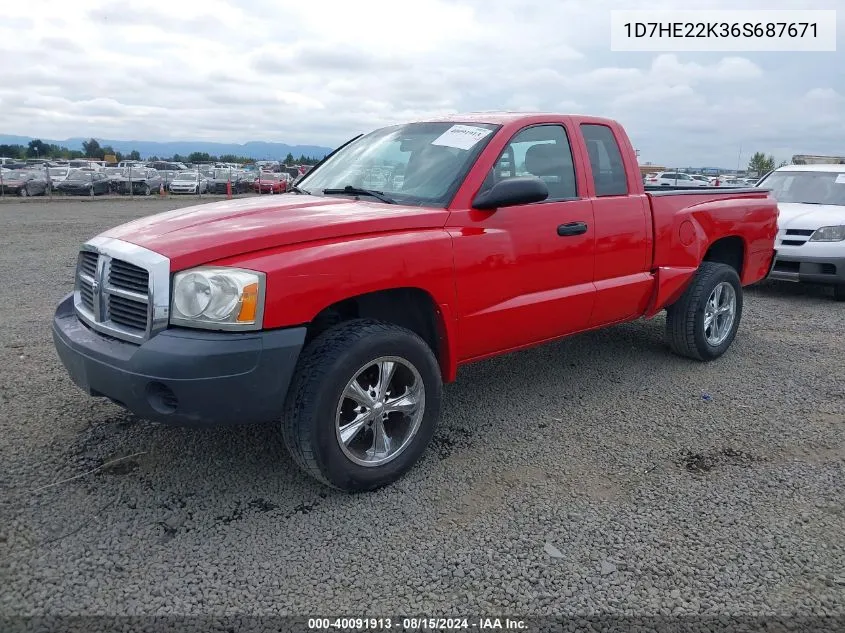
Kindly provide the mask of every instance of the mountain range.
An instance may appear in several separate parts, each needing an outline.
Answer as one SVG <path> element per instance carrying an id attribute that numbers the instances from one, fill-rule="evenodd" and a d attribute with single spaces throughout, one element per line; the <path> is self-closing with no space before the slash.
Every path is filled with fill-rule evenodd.
<path id="1" fill-rule="evenodd" d="M 127 154 L 133 150 L 137 150 L 145 160 L 151 156 L 168 157 L 177 154 L 185 156 L 193 152 L 203 152 L 216 156 L 231 154 L 259 160 L 267 160 L 284 159 L 289 152 L 296 158 L 302 155 L 312 158 L 321 158 L 330 152 L 332 148 L 314 145 L 289 145 L 284 143 L 253 141 L 241 144 L 200 141 L 168 141 L 164 142 L 104 139 L 96 138 L 101 146 L 111 146 L 114 150 Z M 89 138 L 71 138 L 60 140 L 41 138 L 44 143 L 62 146 L 72 150 L 82 150 L 82 143 Z M 0 144 L 12 144 L 27 145 L 34 137 L 0 134 Z"/>

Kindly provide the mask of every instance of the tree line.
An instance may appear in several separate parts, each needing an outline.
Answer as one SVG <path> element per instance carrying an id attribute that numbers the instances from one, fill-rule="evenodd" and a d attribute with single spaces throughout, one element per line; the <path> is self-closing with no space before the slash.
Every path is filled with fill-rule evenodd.
<path id="1" fill-rule="evenodd" d="M 760 177 L 775 169 L 788 165 L 789 161 L 783 160 L 778 163 L 773 155 L 767 155 L 762 152 L 755 152 L 749 161 L 747 169 L 750 172 L 756 172 Z"/>
<path id="2" fill-rule="evenodd" d="M 92 138 L 82 143 L 82 150 L 72 150 L 67 147 L 46 143 L 38 139 L 31 140 L 27 145 L 13 144 L 0 144 L 0 156 L 5 157 L 22 159 L 31 158 L 76 159 L 87 158 L 99 160 L 104 160 L 107 155 L 115 156 L 117 161 L 128 160 L 141 160 L 141 156 L 137 149 L 125 154 L 115 150 L 110 145 L 102 146 L 96 139 Z M 175 154 L 169 157 L 152 156 L 147 160 L 192 163 L 222 162 L 243 164 L 255 162 L 253 158 L 228 154 L 218 156 L 203 152 L 193 152 L 187 155 Z M 313 165 L 321 159 L 300 155 L 298 159 L 289 152 L 282 162 L 286 165 Z"/>

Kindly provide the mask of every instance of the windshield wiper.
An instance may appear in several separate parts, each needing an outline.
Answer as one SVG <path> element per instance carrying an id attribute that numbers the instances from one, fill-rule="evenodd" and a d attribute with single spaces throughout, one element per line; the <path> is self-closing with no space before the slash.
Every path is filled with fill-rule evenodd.
<path id="1" fill-rule="evenodd" d="M 366 195 L 377 199 L 388 204 L 396 204 L 396 201 L 384 194 L 384 192 L 356 187 L 349 185 L 342 188 L 335 188 L 323 189 L 322 193 L 326 195 L 343 194 Z"/>

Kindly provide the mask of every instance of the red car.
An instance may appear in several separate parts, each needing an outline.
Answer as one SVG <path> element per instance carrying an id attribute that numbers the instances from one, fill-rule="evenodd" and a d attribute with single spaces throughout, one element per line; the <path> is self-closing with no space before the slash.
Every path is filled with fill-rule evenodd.
<path id="1" fill-rule="evenodd" d="M 75 290 L 59 304 L 53 321 L 54 345 L 73 380 L 91 395 L 106 397 L 142 417 L 165 423 L 201 426 L 275 420 L 296 463 L 319 481 L 343 490 L 369 490 L 393 482 L 417 462 L 433 435 L 440 414 L 443 383 L 454 381 L 461 365 L 579 333 L 666 312 L 666 341 L 674 353 L 703 362 L 717 359 L 731 347 L 743 313 L 743 287 L 763 279 L 771 268 L 777 225 L 777 203 L 765 189 L 644 189 L 633 147 L 619 123 L 598 117 L 507 113 L 467 115 L 387 127 L 347 142 L 299 181 L 292 193 L 267 202 L 257 199 L 230 200 L 144 217 L 106 232 L 86 243 L 79 254 Z"/>
<path id="2" fill-rule="evenodd" d="M 263 172 L 256 179 L 253 184 L 254 190 L 258 193 L 280 194 L 286 192 L 288 183 L 283 174 L 272 172 Z"/>

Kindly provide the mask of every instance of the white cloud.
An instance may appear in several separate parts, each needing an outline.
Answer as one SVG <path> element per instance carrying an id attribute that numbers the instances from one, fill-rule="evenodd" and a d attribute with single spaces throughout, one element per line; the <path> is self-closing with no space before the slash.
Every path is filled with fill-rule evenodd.
<path id="1" fill-rule="evenodd" d="M 91 135 L 110 138 L 197 139 L 240 142 L 262 140 L 331 145 L 378 126 L 456 112 L 501 109 L 575 112 L 616 117 L 627 127 L 643 159 L 670 164 L 734 164 L 739 146 L 787 157 L 789 153 L 840 151 L 845 142 L 845 102 L 841 79 L 841 54 L 638 54 L 609 52 L 609 10 L 630 7 L 630 2 L 607 0 L 559 0 L 417 0 L 411 4 L 386 0 L 312 0 L 302 3 L 267 0 L 183 0 L 178 3 L 116 3 L 112 0 L 40 0 L 37 12 L 25 3 L 7 3 L 0 26 L 0 133 L 62 138 Z M 742 8 L 794 8 L 789 0 L 747 0 Z M 695 8 L 735 8 L 733 0 L 700 2 Z M 667 0 L 652 0 L 648 9 L 677 8 Z M 835 8 L 842 0 L 820 0 L 818 8 Z"/>

